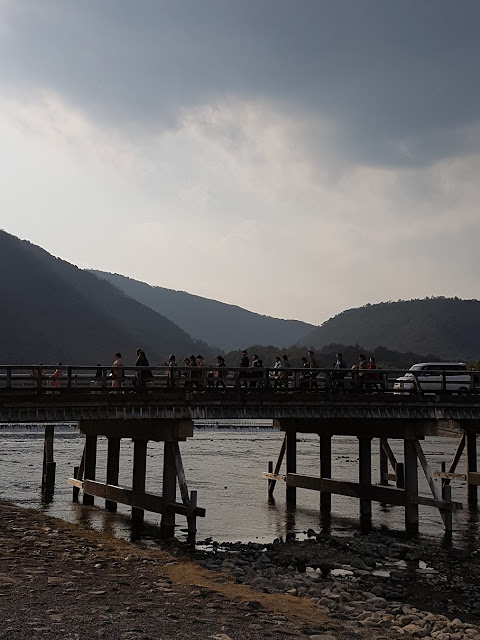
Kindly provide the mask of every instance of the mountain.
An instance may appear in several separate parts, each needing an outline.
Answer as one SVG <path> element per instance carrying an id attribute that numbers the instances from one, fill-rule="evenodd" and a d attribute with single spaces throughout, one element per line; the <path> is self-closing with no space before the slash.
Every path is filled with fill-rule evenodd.
<path id="1" fill-rule="evenodd" d="M 2 363 L 27 364 L 42 362 L 50 364 L 60 360 L 66 364 L 110 364 L 116 351 L 122 351 L 125 364 L 134 364 L 136 348 L 144 349 L 153 365 L 164 361 L 170 352 L 179 356 L 202 351 L 207 358 L 213 354 L 205 344 L 194 340 L 185 332 L 168 319 L 136 301 L 129 298 L 108 282 L 51 255 L 39 247 L 0 230 L 0 298 L 3 302 L 0 317 L 0 359 Z"/>
<path id="2" fill-rule="evenodd" d="M 194 337 L 227 351 L 241 349 L 250 344 L 272 344 L 280 347 L 296 343 L 314 326 L 300 321 L 279 319 L 254 313 L 237 306 L 220 302 L 188 293 L 150 285 L 121 275 L 92 270 L 95 275 L 110 282 L 127 295 L 169 318 Z"/>
<path id="3" fill-rule="evenodd" d="M 418 353 L 435 353 L 444 359 L 463 360 L 469 361 L 480 358 L 480 301 L 438 297 L 418 300 L 391 302 L 370 305 L 342 312 L 306 334 L 298 344 L 307 344 L 319 348 L 332 343 L 361 344 L 368 350 L 380 345 L 401 352 L 414 351 Z"/>

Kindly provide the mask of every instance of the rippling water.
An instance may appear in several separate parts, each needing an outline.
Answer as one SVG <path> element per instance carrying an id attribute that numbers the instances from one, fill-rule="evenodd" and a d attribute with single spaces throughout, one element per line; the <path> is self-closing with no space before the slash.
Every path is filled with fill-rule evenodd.
<path id="1" fill-rule="evenodd" d="M 267 482 L 259 477 L 271 460 L 276 461 L 283 437 L 281 433 L 268 428 L 240 429 L 202 428 L 195 430 L 194 438 L 180 444 L 189 489 L 198 490 L 198 505 L 207 509 L 206 517 L 197 519 L 198 539 L 212 537 L 219 541 L 271 541 L 277 537 L 284 537 L 289 529 L 300 535 L 309 528 L 319 531 L 326 523 L 321 521 L 318 510 L 319 496 L 317 492 L 298 489 L 297 506 L 293 512 L 286 509 L 284 484 L 276 483 L 275 504 L 269 504 L 267 498 Z M 0 430 L 0 496 L 21 505 L 43 510 L 49 514 L 73 522 L 83 522 L 102 530 L 111 531 L 127 537 L 131 535 L 129 507 L 120 505 L 117 516 L 98 508 L 88 508 L 72 503 L 72 489 L 65 482 L 81 459 L 83 438 L 72 424 L 56 426 L 55 439 L 56 483 L 55 492 L 50 502 L 42 502 L 41 477 L 43 446 L 43 426 L 3 426 Z M 333 458 L 332 477 L 358 481 L 358 441 L 351 437 L 335 437 L 332 444 Z M 358 528 L 358 500 L 348 497 L 332 496 L 332 532 L 340 533 Z M 318 476 L 319 463 L 318 435 L 299 435 L 297 472 Z M 431 438 L 425 440 L 422 445 L 432 470 L 439 469 L 442 461 L 450 462 L 458 444 L 457 438 Z M 454 536 L 459 543 L 478 544 L 478 515 L 466 509 L 454 514 Z M 161 493 L 163 443 L 150 442 L 148 448 L 147 471 L 147 491 Z M 373 524 L 375 528 L 382 526 L 394 531 L 403 531 L 405 511 L 400 507 L 385 507 L 373 502 Z M 422 535 L 442 538 L 443 524 L 438 510 L 420 506 L 420 530 Z M 119 484 L 131 486 L 133 447 L 132 441 L 122 440 Z M 106 438 L 98 438 L 97 480 L 105 480 L 106 464 Z M 454 482 L 452 486 L 453 499 L 466 503 L 466 488 L 464 482 Z M 378 441 L 373 440 L 372 480 L 376 482 L 378 475 Z M 420 493 L 431 494 L 419 465 Z M 402 459 L 402 441 L 391 440 L 391 445 L 398 458 Z M 183 517 L 177 515 L 177 535 L 182 538 L 186 524 Z M 154 525 L 160 523 L 160 515 L 146 512 L 146 522 Z M 103 507 L 103 500 L 96 498 L 96 504 Z M 462 461 L 459 472 L 465 471 Z"/>

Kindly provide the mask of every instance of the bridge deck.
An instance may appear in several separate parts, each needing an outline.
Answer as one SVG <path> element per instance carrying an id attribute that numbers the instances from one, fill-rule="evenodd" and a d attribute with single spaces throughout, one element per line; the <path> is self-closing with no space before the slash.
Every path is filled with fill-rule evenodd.
<path id="1" fill-rule="evenodd" d="M 402 437 L 413 425 L 425 435 L 438 433 L 438 421 L 455 421 L 465 429 L 480 431 L 480 395 L 456 396 L 450 394 L 427 396 L 399 396 L 385 393 L 341 394 L 267 390 L 239 393 L 232 391 L 206 390 L 202 392 L 193 392 L 183 389 L 156 391 L 145 393 L 99 393 L 86 390 L 70 392 L 66 389 L 57 395 L 52 393 L 4 394 L 0 395 L 0 423 L 67 422 L 90 420 L 210 420 L 261 419 L 282 420 L 296 431 L 328 430 L 334 433 L 356 434 L 360 429 L 382 434 L 386 429 L 388 437 Z"/>

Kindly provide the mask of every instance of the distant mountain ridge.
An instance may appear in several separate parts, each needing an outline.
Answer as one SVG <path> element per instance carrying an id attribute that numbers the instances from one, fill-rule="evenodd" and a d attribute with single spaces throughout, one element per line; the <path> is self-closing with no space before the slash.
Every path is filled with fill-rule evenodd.
<path id="1" fill-rule="evenodd" d="M 371 349 L 380 345 L 399 352 L 435 353 L 444 359 L 452 359 L 475 360 L 480 358 L 480 301 L 438 297 L 418 300 L 379 303 L 344 311 L 307 333 L 297 344 L 308 344 L 320 348 L 332 343 L 359 344 Z"/>
<path id="2" fill-rule="evenodd" d="M 42 362 L 51 364 L 60 360 L 66 364 L 110 364 L 116 351 L 122 351 L 125 364 L 134 364 L 136 348 L 141 348 L 146 351 L 152 365 L 161 363 L 171 352 L 179 355 L 202 352 L 207 357 L 214 355 L 206 344 L 195 340 L 168 319 L 128 297 L 111 284 L 69 263 L 54 257 L 39 247 L 0 230 L 0 298 L 3 302 L 0 317 L 0 363 L 27 364 Z"/>
<path id="3" fill-rule="evenodd" d="M 125 294 L 167 317 L 192 336 L 227 351 L 241 349 L 250 344 L 270 344 L 280 347 L 289 346 L 298 342 L 314 326 L 298 320 L 284 320 L 258 314 L 230 304 L 224 303 L 185 292 L 150 285 L 119 274 L 113 274 L 96 270 L 91 270 L 97 277 L 106 280 L 118 288 Z"/>

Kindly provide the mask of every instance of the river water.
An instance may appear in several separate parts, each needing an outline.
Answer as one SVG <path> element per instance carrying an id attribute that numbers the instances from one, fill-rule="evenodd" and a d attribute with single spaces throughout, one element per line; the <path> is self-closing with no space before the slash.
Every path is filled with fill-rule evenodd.
<path id="1" fill-rule="evenodd" d="M 189 489 L 198 490 L 198 505 L 207 509 L 206 517 L 197 519 L 198 539 L 213 538 L 219 541 L 247 541 L 270 542 L 276 538 L 284 538 L 289 530 L 301 538 L 308 528 L 318 531 L 328 529 L 337 534 L 349 533 L 358 528 L 358 499 L 332 495 L 332 517 L 330 522 L 321 519 L 319 513 L 319 494 L 313 491 L 297 489 L 297 506 L 294 510 L 286 508 L 284 483 L 277 483 L 274 504 L 267 501 L 267 481 L 259 477 L 267 468 L 268 460 L 276 461 L 284 434 L 270 428 L 217 428 L 195 428 L 194 437 L 180 444 Z M 119 505 L 118 514 L 109 514 L 102 508 L 89 508 L 72 502 L 72 489 L 66 481 L 80 461 L 84 441 L 75 425 L 57 425 L 55 432 L 56 483 L 54 495 L 47 501 L 41 497 L 41 477 L 44 431 L 41 425 L 3 425 L 0 429 L 0 496 L 20 505 L 37 509 L 71 522 L 79 522 L 125 537 L 132 537 L 129 507 Z M 332 477 L 354 481 L 358 481 L 358 441 L 350 437 L 334 437 L 332 444 Z M 454 539 L 460 544 L 479 546 L 478 514 L 466 508 L 466 487 L 464 482 L 453 482 L 452 499 L 465 503 L 465 510 L 454 512 Z M 299 434 L 297 473 L 319 475 L 319 440 L 317 435 Z M 422 445 L 432 470 L 439 470 L 443 460 L 449 465 L 458 444 L 458 438 L 426 438 Z M 400 533 L 404 526 L 404 508 L 373 503 L 372 526 Z M 146 487 L 149 492 L 161 493 L 163 443 L 149 442 L 148 449 Z M 420 506 L 420 535 L 442 539 L 443 525 L 438 509 Z M 131 486 L 133 443 L 122 439 L 119 485 Z M 97 481 L 105 480 L 106 464 L 106 438 L 98 438 Z M 376 483 L 378 476 L 378 441 L 373 440 L 372 480 Z M 145 520 L 153 537 L 160 520 L 160 515 L 147 512 Z M 178 515 L 176 534 L 180 539 L 185 536 L 186 519 Z M 419 465 L 420 493 L 431 496 L 430 490 Z M 402 441 L 390 440 L 390 444 L 398 459 L 402 459 Z M 466 464 L 462 461 L 457 471 L 464 472 Z M 103 500 L 96 498 L 97 507 L 103 507 Z"/>

